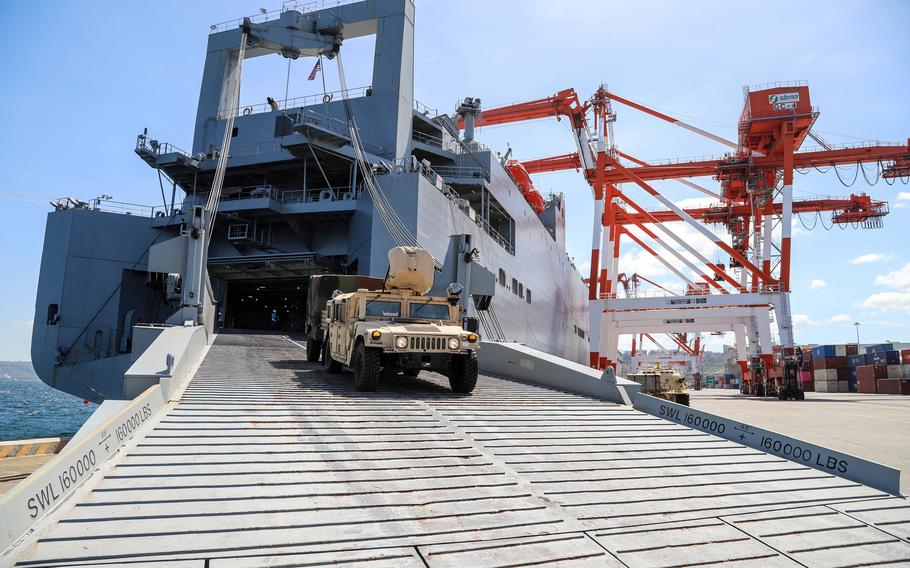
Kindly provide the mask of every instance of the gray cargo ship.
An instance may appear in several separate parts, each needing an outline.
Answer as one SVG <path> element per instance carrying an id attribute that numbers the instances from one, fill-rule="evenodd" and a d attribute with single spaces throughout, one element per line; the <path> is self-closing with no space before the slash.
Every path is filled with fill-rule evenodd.
<path id="1" fill-rule="evenodd" d="M 505 158 L 474 140 L 473 120 L 481 110 L 479 99 L 468 98 L 451 115 L 433 113 L 414 99 L 414 4 L 409 0 L 370 0 L 317 10 L 289 4 L 279 12 L 211 27 L 190 152 L 142 131 L 134 152 L 159 174 L 160 186 L 148 188 L 150 200 L 160 192 L 163 206 L 127 207 L 108 201 L 63 201 L 48 215 L 32 339 L 32 361 L 41 380 L 56 388 L 92 401 L 125 398 L 123 376 L 149 342 L 149 334 L 135 330 L 190 323 L 219 328 L 302 330 L 308 279 L 314 274 L 337 273 L 382 277 L 387 269 L 387 250 L 409 239 L 430 250 L 440 265 L 433 288 L 440 295 L 451 281 L 465 286 L 464 306 L 486 339 L 516 341 L 557 356 L 585 364 L 588 358 L 586 287 L 565 251 L 565 196 L 555 193 L 533 208 L 504 167 Z M 326 68 L 341 57 L 346 39 L 375 35 L 371 86 L 248 106 L 236 104 L 243 59 L 254 57 L 319 57 Z M 208 228 L 201 254 L 193 243 Z M 218 211 L 206 226 L 207 203 Z M 202 260 L 195 269 L 193 254 Z"/>

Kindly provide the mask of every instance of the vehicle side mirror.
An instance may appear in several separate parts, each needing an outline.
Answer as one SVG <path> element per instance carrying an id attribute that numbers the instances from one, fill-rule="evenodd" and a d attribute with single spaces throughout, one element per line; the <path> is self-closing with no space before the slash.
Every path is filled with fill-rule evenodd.
<path id="1" fill-rule="evenodd" d="M 478 318 L 474 317 L 465 317 L 463 321 L 463 328 L 467 331 L 473 333 L 479 333 L 479 322 Z"/>

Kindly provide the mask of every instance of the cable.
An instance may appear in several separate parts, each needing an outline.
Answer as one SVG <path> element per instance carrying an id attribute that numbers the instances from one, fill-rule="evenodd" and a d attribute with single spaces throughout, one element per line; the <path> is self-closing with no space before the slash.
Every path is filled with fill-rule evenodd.
<path id="1" fill-rule="evenodd" d="M 836 174 L 839 180 L 844 186 L 849 188 L 853 186 L 857 180 L 859 173 L 859 165 L 856 166 L 854 173 L 854 177 L 852 181 L 848 184 L 841 178 L 840 171 L 838 167 L 835 165 L 831 167 L 833 167 Z"/>

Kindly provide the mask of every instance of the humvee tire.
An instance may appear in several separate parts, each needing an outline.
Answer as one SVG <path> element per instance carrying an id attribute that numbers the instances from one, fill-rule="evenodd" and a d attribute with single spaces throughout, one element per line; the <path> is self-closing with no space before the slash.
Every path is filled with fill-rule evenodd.
<path id="1" fill-rule="evenodd" d="M 325 371 L 330 374 L 335 374 L 340 373 L 342 369 L 342 365 L 331 357 L 330 348 L 328 338 L 323 343 L 323 363 Z"/>
<path id="2" fill-rule="evenodd" d="M 403 371 L 403 375 L 407 377 L 417 377 L 420 371 L 419 369 L 404 369 Z"/>
<path id="3" fill-rule="evenodd" d="M 467 394 L 472 392 L 476 386 L 478 375 L 478 366 L 477 359 L 469 355 L 453 356 L 449 378 L 450 386 L 454 392 Z"/>
<path id="4" fill-rule="evenodd" d="M 355 349 L 353 360 L 354 386 L 359 391 L 373 391 L 375 390 L 381 374 L 381 350 L 373 348 L 366 348 L 363 343 L 358 343 Z"/>
<path id="5" fill-rule="evenodd" d="M 307 359 L 308 362 L 318 362 L 320 359 L 322 348 L 321 342 L 310 339 L 307 339 L 306 347 Z"/>

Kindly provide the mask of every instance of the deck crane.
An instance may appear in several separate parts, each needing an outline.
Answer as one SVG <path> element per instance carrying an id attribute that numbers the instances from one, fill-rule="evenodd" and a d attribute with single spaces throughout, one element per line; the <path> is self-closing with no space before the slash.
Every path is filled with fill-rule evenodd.
<path id="1" fill-rule="evenodd" d="M 707 301 L 732 306 L 731 314 L 758 298 L 776 311 L 784 357 L 791 361 L 794 351 L 789 309 L 791 229 L 793 215 L 831 213 L 831 223 L 876 229 L 888 211 L 887 203 L 859 193 L 847 197 L 795 200 L 792 196 L 793 173 L 801 169 L 873 164 L 884 181 L 910 178 L 910 144 L 877 143 L 837 147 L 825 143 L 822 150 L 800 151 L 802 143 L 809 135 L 819 112 L 810 103 L 808 86 L 803 83 L 781 83 L 745 89 L 745 103 L 740 117 L 738 141 L 727 140 L 600 87 L 589 100 L 582 102 L 572 88 L 550 97 L 486 110 L 478 119 L 478 125 L 500 124 L 556 116 L 570 118 L 577 152 L 522 162 L 528 174 L 574 169 L 582 172 L 591 187 L 596 206 L 588 293 L 591 304 L 591 365 L 597 367 L 616 364 L 618 334 L 627 330 L 603 325 L 611 311 L 604 302 L 617 303 L 619 241 L 623 236 L 638 244 L 687 284 L 687 295 L 707 295 Z M 727 146 L 731 151 L 722 157 L 706 160 L 648 163 L 622 152 L 613 145 L 614 102 L 633 108 Z M 785 391 L 784 381 L 758 379 L 776 365 L 771 346 L 768 314 L 746 316 L 724 330 L 735 332 L 746 392 L 775 394 Z M 719 201 L 710 207 L 681 209 L 651 186 L 649 181 L 674 179 Z M 730 258 L 729 263 L 711 262 L 665 225 L 679 220 L 698 230 Z M 665 206 L 666 210 L 648 210 L 638 204 L 619 185 L 632 183 Z M 692 182 L 690 178 L 710 176 L 721 182 L 719 193 Z M 733 237 L 729 245 L 707 226 L 722 225 Z M 773 229 L 780 225 L 781 243 L 773 242 Z M 745 350 L 747 329 L 751 353 L 760 357 L 747 357 Z M 695 327 L 683 325 L 682 330 L 696 331 Z"/>

